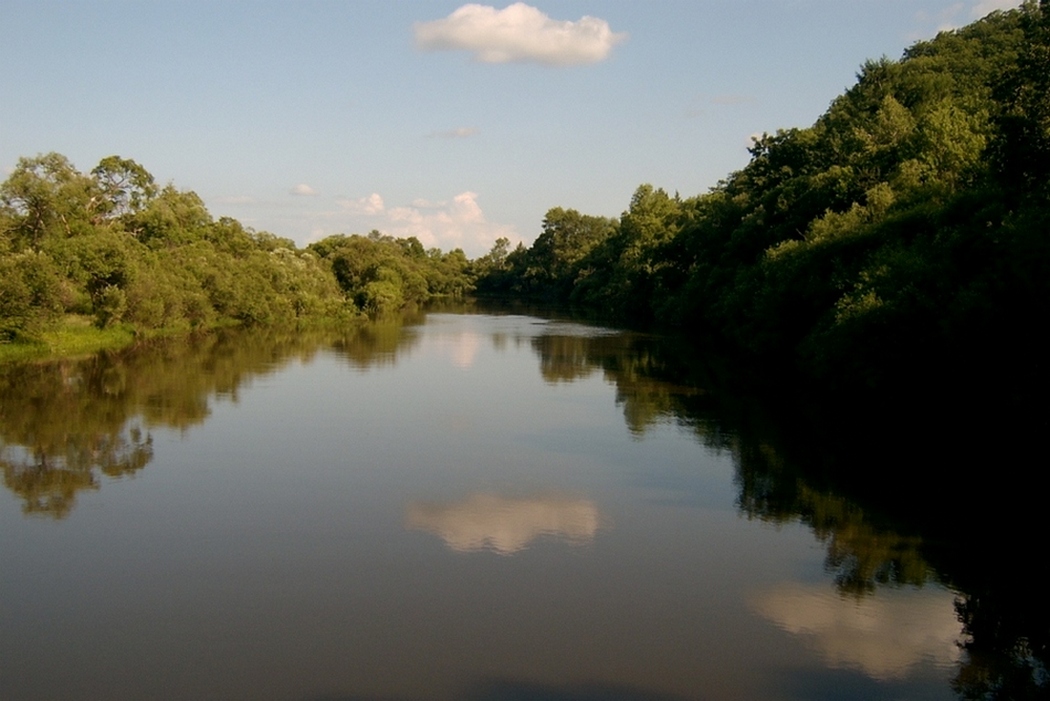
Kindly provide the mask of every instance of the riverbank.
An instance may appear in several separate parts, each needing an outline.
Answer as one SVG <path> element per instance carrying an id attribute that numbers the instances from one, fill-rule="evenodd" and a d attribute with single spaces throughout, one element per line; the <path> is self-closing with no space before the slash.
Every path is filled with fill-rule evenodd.
<path id="1" fill-rule="evenodd" d="M 136 331 L 128 325 L 116 325 L 105 328 L 99 328 L 92 324 L 89 317 L 78 315 L 67 315 L 53 327 L 33 337 L 0 344 L 0 363 L 36 360 L 41 360 L 87 356 L 105 350 L 115 350 L 132 345 L 138 337 Z"/>
<path id="2" fill-rule="evenodd" d="M 53 326 L 31 338 L 27 338 L 0 344 L 0 364 L 33 361 L 44 361 L 85 357 L 104 351 L 117 351 L 145 341 L 208 333 L 224 328 L 244 326 L 236 320 L 222 320 L 204 327 L 191 328 L 184 326 L 177 326 L 143 330 L 128 324 L 119 324 L 100 329 L 89 316 L 69 314 L 65 316 Z M 350 326 L 364 318 L 341 317 L 332 319 L 320 318 L 305 322 L 299 319 L 292 327 L 302 329 L 333 328 Z"/>

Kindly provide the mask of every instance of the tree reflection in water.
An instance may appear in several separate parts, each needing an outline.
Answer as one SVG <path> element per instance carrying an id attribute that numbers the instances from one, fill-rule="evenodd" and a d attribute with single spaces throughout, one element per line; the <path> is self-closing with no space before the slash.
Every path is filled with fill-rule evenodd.
<path id="1" fill-rule="evenodd" d="M 1045 592 L 1048 576 L 1046 558 L 1016 558 L 1006 553 L 1042 550 L 1038 504 L 1007 471 L 984 475 L 981 484 L 963 481 L 960 466 L 1015 459 L 1021 464 L 1027 449 L 1017 445 L 1006 455 L 1001 440 L 981 447 L 975 436 L 992 436 L 979 397 L 954 406 L 951 396 L 913 407 L 833 406 L 830 412 L 815 411 L 812 406 L 780 406 L 766 399 L 742 399 L 738 392 L 721 389 L 720 374 L 697 360 L 704 356 L 687 343 L 637 333 L 541 336 L 532 340 L 545 380 L 562 383 L 600 372 L 615 388 L 629 430 L 639 437 L 656 425 L 671 423 L 693 431 L 706 446 L 731 453 L 736 466 L 737 506 L 746 517 L 774 524 L 805 523 L 826 547 L 826 568 L 834 574 L 837 595 L 852 603 L 842 608 L 844 615 L 821 626 L 784 613 L 784 601 L 799 603 L 799 592 L 772 592 L 758 605 L 783 627 L 818 635 L 827 655 L 884 676 L 899 673 L 903 663 L 876 662 L 856 649 L 847 653 L 841 643 L 850 636 L 852 618 L 879 608 L 867 599 L 882 592 L 920 591 L 925 583 L 936 582 L 956 591 L 955 619 L 932 632 L 943 660 L 954 659 L 951 648 L 961 628 L 960 652 L 953 688 L 961 699 L 1043 699 L 1050 695 L 1050 619 Z M 941 425 L 953 429 L 934 434 L 930 427 Z M 805 601 L 820 594 L 806 591 Z M 909 452 L 926 444 L 927 451 Z"/>
<path id="2" fill-rule="evenodd" d="M 24 513 L 65 519 L 74 508 L 79 493 L 99 489 L 104 477 L 114 479 L 135 475 L 153 460 L 153 429 L 160 427 L 184 431 L 204 422 L 210 414 L 210 403 L 215 397 L 237 402 L 239 389 L 257 377 L 274 373 L 293 359 L 308 360 L 322 348 L 329 348 L 354 367 L 367 368 L 393 362 L 397 351 L 412 347 L 412 334 L 405 334 L 405 324 L 418 322 L 419 317 L 391 318 L 338 332 L 305 332 L 292 329 L 228 330 L 171 341 L 157 341 L 84 359 L 0 366 L 0 466 L 5 486 L 21 499 Z"/>
<path id="3" fill-rule="evenodd" d="M 642 334 L 596 331 L 580 325 L 536 324 L 543 329 L 520 339 L 501 335 L 492 343 L 529 343 L 538 355 L 541 375 L 550 383 L 572 382 L 599 372 L 612 384 L 628 430 L 640 437 L 656 425 L 673 424 L 693 432 L 706 446 L 732 454 L 736 466 L 737 506 L 745 517 L 773 524 L 803 522 L 826 547 L 826 566 L 834 575 L 837 595 L 866 609 L 875 594 L 937 582 L 957 592 L 956 613 L 964 638 L 953 688 L 962 699 L 1046 697 L 1050 690 L 1047 660 L 1050 624 L 1044 593 L 1047 577 L 1045 557 L 1017 558 L 1008 552 L 1041 552 L 1040 530 L 1025 519 L 1025 501 L 1005 519 L 993 504 L 982 519 L 962 518 L 952 499 L 982 491 L 1010 495 L 1008 488 L 994 489 L 995 473 L 978 489 L 959 480 L 952 456 L 927 454 L 909 460 L 892 446 L 898 439 L 885 423 L 853 431 L 840 419 L 798 421 L 805 411 L 771 412 L 769 402 L 741 400 L 738 393 L 723 391 L 689 345 Z M 0 367 L 0 460 L 5 486 L 21 499 L 26 514 L 68 517 L 82 491 L 99 489 L 104 478 L 123 478 L 141 471 L 153 458 L 152 430 L 160 427 L 185 431 L 207 419 L 215 397 L 237 402 L 238 391 L 255 377 L 273 373 L 295 358 L 305 362 L 324 347 L 360 370 L 392 364 L 419 340 L 408 326 L 422 320 L 419 316 L 407 320 L 390 319 L 341 333 L 280 331 L 220 332 L 174 343 L 158 343 L 78 361 Z M 784 601 L 803 601 L 819 592 L 774 591 L 756 605 L 784 628 L 819 637 L 827 655 L 891 677 L 901 666 L 845 656 L 840 644 L 851 632 L 850 612 L 824 628 L 783 614 Z M 418 504 L 410 519 L 415 527 L 436 532 L 465 547 L 500 547 L 472 509 L 471 533 L 449 531 L 457 509 Z M 934 490 L 916 492 L 911 476 L 939 471 L 947 475 L 939 501 Z M 561 533 L 567 527 L 529 504 L 547 519 L 504 547 L 511 550 L 537 533 Z M 576 540 L 586 541 L 590 520 L 569 528 Z M 883 450 L 870 450 L 879 430 Z M 976 513 L 971 500 L 962 514 Z"/>

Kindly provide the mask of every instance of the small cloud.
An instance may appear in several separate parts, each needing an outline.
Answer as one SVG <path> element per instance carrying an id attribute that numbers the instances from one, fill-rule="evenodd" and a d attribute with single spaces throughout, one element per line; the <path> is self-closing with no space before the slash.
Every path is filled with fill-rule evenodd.
<path id="1" fill-rule="evenodd" d="M 453 139 L 464 138 L 468 138 L 474 136 L 478 133 L 478 129 L 473 127 L 461 127 L 456 129 L 441 131 L 437 131 L 427 134 L 427 138 Z"/>
<path id="2" fill-rule="evenodd" d="M 289 190 L 289 194 L 300 196 L 316 196 L 317 194 L 316 190 L 310 186 L 304 183 L 301 183 L 296 185 Z"/>
<path id="3" fill-rule="evenodd" d="M 365 198 L 354 199 L 344 198 L 337 200 L 337 204 L 343 209 L 355 214 L 374 215 L 378 215 L 384 213 L 385 209 L 385 205 L 381 196 L 377 193 L 373 193 Z"/>
<path id="4" fill-rule="evenodd" d="M 487 63 L 534 62 L 546 65 L 564 66 L 597 63 L 607 58 L 613 47 L 627 39 L 627 33 L 613 33 L 606 21 L 587 15 L 575 22 L 554 20 L 534 7 L 519 2 L 500 10 L 480 4 L 465 4 L 444 19 L 416 23 L 413 27 L 417 46 L 424 50 L 467 50 L 476 61 Z"/>

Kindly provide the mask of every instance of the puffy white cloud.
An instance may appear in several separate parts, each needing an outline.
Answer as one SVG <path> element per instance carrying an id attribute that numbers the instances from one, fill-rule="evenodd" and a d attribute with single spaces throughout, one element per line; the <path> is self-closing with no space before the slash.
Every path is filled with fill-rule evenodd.
<path id="1" fill-rule="evenodd" d="M 311 218 L 324 224 L 313 228 L 310 240 L 334 233 L 361 233 L 374 229 L 395 237 L 404 238 L 414 236 L 427 248 L 437 247 L 446 252 L 461 247 L 470 258 L 482 255 L 489 250 L 498 238 L 505 237 L 515 243 L 522 240 L 513 226 L 489 221 L 478 202 L 477 193 L 467 191 L 455 196 L 451 201 L 434 201 L 415 199 L 409 205 L 388 206 L 380 194 L 374 193 L 365 197 L 336 199 L 337 209 L 316 213 Z"/>
<path id="2" fill-rule="evenodd" d="M 500 10 L 486 5 L 468 4 L 459 8 L 446 18 L 413 25 L 417 47 L 426 50 L 465 50 L 471 52 L 475 60 L 488 63 L 529 62 L 560 66 L 596 63 L 605 59 L 613 48 L 627 38 L 627 33 L 614 33 L 606 21 L 587 15 L 575 22 L 554 20 L 534 7 L 519 2 Z"/>
<path id="3" fill-rule="evenodd" d="M 427 138 L 436 138 L 449 139 L 466 138 L 474 136 L 478 133 L 478 129 L 474 127 L 462 127 L 454 129 L 441 131 L 435 131 L 428 134 Z"/>
<path id="4" fill-rule="evenodd" d="M 385 205 L 382 197 L 377 193 L 373 193 L 366 197 L 355 199 L 342 198 L 337 200 L 337 204 L 344 210 L 355 214 L 372 215 L 377 215 L 382 214 L 385 210 Z"/>
<path id="5" fill-rule="evenodd" d="M 384 227 L 379 227 L 386 233 L 399 237 L 415 236 L 427 247 L 438 247 L 445 251 L 462 247 L 470 256 L 479 255 L 490 249 L 497 238 L 504 237 L 514 240 L 519 239 L 513 227 L 488 221 L 477 201 L 477 193 L 467 191 L 455 196 L 451 202 L 431 203 L 416 202 L 413 206 L 391 208 L 386 213 L 387 220 Z"/>
<path id="6" fill-rule="evenodd" d="M 316 196 L 317 194 L 314 188 L 305 183 L 301 183 L 294 186 L 289 190 L 289 194 L 300 196 Z"/>

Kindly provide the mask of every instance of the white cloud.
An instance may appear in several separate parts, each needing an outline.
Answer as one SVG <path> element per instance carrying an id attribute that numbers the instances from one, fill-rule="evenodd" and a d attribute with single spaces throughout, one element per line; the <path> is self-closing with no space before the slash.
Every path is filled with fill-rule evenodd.
<path id="1" fill-rule="evenodd" d="M 426 138 L 440 138 L 447 139 L 466 138 L 474 136 L 478 133 L 478 129 L 474 127 L 462 127 L 443 131 L 435 131 L 428 134 Z"/>
<path id="2" fill-rule="evenodd" d="M 554 20 L 534 7 L 519 2 L 502 9 L 476 4 L 463 5 L 446 18 L 413 25 L 417 47 L 426 50 L 465 50 L 471 52 L 475 60 L 487 63 L 530 62 L 560 66 L 596 63 L 607 58 L 612 48 L 627 38 L 627 33 L 613 33 L 606 21 L 587 15 L 575 22 Z"/>
<path id="3" fill-rule="evenodd" d="M 418 203 L 430 205 L 425 207 L 414 206 L 391 208 L 387 213 L 385 232 L 398 237 L 416 236 L 426 247 L 438 247 L 445 251 L 460 247 L 470 255 L 479 255 L 490 249 L 495 240 L 501 236 L 514 240 L 519 239 L 513 227 L 488 221 L 477 201 L 478 195 L 473 192 L 465 192 L 456 196 L 449 203 Z"/>
<path id="4" fill-rule="evenodd" d="M 381 196 L 377 193 L 373 193 L 366 197 L 355 199 L 342 198 L 336 201 L 339 206 L 344 210 L 356 214 L 360 214 L 372 216 L 381 214 L 385 212 L 385 205 Z"/>
<path id="5" fill-rule="evenodd" d="M 289 190 L 289 194 L 300 196 L 316 196 L 317 194 L 316 190 L 307 184 L 301 183 L 296 185 Z"/>
<path id="6" fill-rule="evenodd" d="M 498 238 L 505 237 L 515 243 L 521 239 L 513 226 L 489 221 L 479 205 L 477 193 L 467 191 L 457 195 L 449 201 L 435 201 L 416 199 L 404 206 L 388 206 L 377 192 L 362 198 L 342 198 L 335 201 L 339 209 L 316 214 L 314 218 L 324 221 L 323 230 L 327 236 L 332 233 L 361 233 L 374 229 L 398 238 L 416 237 L 427 248 L 437 247 L 446 252 L 461 247 L 468 256 L 475 257 L 487 253 Z M 317 240 L 319 229 L 315 228 L 311 240 Z"/>

